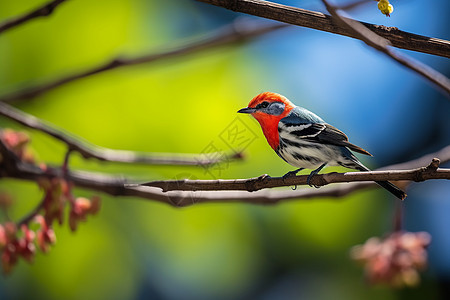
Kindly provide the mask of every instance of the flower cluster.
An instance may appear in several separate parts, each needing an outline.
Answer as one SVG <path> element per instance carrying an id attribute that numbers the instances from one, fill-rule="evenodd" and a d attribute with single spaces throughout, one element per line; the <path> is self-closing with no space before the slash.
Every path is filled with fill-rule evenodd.
<path id="1" fill-rule="evenodd" d="M 53 230 L 48 224 L 45 219 L 42 215 L 38 215 L 35 217 L 35 221 L 40 225 L 40 229 L 36 232 L 36 241 L 39 248 L 43 253 L 47 253 L 49 250 L 49 246 L 55 243 L 56 242 L 56 238 L 55 234 Z"/>
<path id="2" fill-rule="evenodd" d="M 43 178 L 39 180 L 38 184 L 44 191 L 43 205 L 44 211 L 44 216 L 48 223 L 52 224 L 54 220 L 57 220 L 60 225 L 62 225 L 64 220 L 64 209 L 66 202 L 72 198 L 70 184 L 64 179 L 55 177 L 51 179 Z"/>
<path id="3" fill-rule="evenodd" d="M 69 225 L 72 231 L 76 230 L 78 222 L 85 221 L 88 214 L 96 214 L 100 208 L 100 198 L 95 196 L 91 200 L 82 197 L 76 198 L 71 194 L 71 184 L 65 180 L 60 178 L 55 178 L 51 179 L 42 179 L 39 183 L 44 190 L 44 196 L 41 208 L 27 220 L 23 221 L 19 226 L 12 222 L 6 222 L 4 225 L 0 224 L 0 248 L 2 265 L 4 273 L 9 273 L 20 257 L 24 258 L 27 262 L 32 262 L 36 252 L 36 245 L 43 253 L 47 253 L 52 245 L 56 242 L 56 237 L 51 225 L 56 220 L 59 224 L 63 224 L 64 218 L 64 208 L 68 202 L 70 206 L 69 219 Z M 28 223 L 35 223 L 40 227 L 36 230 L 31 230 Z"/>
<path id="4" fill-rule="evenodd" d="M 72 231 L 76 230 L 79 221 L 85 221 L 88 214 L 94 215 L 100 210 L 100 199 L 98 196 L 94 196 L 90 199 L 83 197 L 75 198 L 72 194 L 72 184 L 61 178 L 54 178 L 52 179 L 42 179 L 39 183 L 42 189 L 44 189 L 45 194 L 43 202 L 44 212 L 45 219 L 51 224 L 56 219 L 60 225 L 63 224 L 64 210 L 66 203 L 70 203 L 69 221 L 69 225 Z"/>
<path id="5" fill-rule="evenodd" d="M 17 223 L 9 221 L 0 225 L 0 252 L 3 271 L 6 273 L 10 272 L 20 257 L 31 263 L 36 253 L 36 248 L 40 249 L 43 253 L 47 253 L 52 245 L 56 242 L 56 237 L 52 227 L 53 222 L 57 221 L 61 226 L 64 222 L 64 211 L 67 204 L 70 207 L 68 223 L 72 231 L 76 230 L 77 226 L 80 221 L 86 221 L 87 215 L 92 215 L 97 213 L 100 208 L 100 198 L 95 196 L 90 199 L 82 197 L 76 198 L 72 193 L 73 184 L 63 177 L 43 178 L 39 179 L 38 183 L 44 194 L 42 201 L 38 207 L 21 221 Z M 30 140 L 27 134 L 9 129 L 0 131 L 0 139 L 9 150 L 15 154 L 18 159 L 28 163 L 34 163 L 34 159 L 28 148 L 28 144 Z M 0 192 L 0 209 L 6 211 L 12 202 L 12 198 L 6 193 Z M 45 170 L 46 166 L 41 164 L 41 169 Z"/>
<path id="6" fill-rule="evenodd" d="M 12 222 L 7 222 L 3 225 L 0 224 L 0 250 L 2 253 L 1 258 L 3 270 L 5 273 L 9 273 L 20 257 L 24 258 L 27 262 L 32 262 L 36 251 L 36 243 L 42 252 L 47 252 L 50 245 L 54 244 L 56 240 L 54 232 L 47 224 L 41 216 L 40 220 L 37 216 L 36 221 L 40 223 L 40 227 L 36 232 L 30 229 L 27 224 L 21 224 L 19 231 L 16 224 Z"/>
<path id="7" fill-rule="evenodd" d="M 395 287 L 410 286 L 414 286 L 418 284 L 420 280 L 418 272 L 426 267 L 427 263 L 427 256 L 426 247 L 431 243 L 431 236 L 425 232 L 416 232 L 418 233 L 398 231 L 391 234 L 384 239 L 374 237 L 367 240 L 365 244 L 356 246 L 352 250 L 352 258 L 365 264 L 365 270 L 368 281 L 373 284 L 380 283 L 385 283 Z"/>
<path id="8" fill-rule="evenodd" d="M 378 1 L 378 8 L 381 12 L 382 13 L 388 17 L 390 17 L 390 15 L 393 11 L 394 9 L 392 5 L 390 4 L 388 0 L 375 0 Z"/>

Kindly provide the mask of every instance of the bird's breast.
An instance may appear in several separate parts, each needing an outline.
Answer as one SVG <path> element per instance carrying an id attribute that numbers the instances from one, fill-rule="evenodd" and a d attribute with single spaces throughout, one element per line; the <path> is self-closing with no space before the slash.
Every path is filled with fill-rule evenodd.
<path id="1" fill-rule="evenodd" d="M 279 145 L 280 141 L 278 129 L 279 118 L 273 118 L 267 117 L 265 118 L 256 118 L 258 122 L 259 122 L 262 129 L 263 133 L 272 149 L 276 150 Z"/>

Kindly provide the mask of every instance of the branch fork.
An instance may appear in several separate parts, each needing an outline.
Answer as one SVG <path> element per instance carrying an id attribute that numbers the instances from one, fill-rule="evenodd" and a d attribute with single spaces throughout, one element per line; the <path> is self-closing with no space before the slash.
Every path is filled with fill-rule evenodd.
<path id="1" fill-rule="evenodd" d="M 414 180 L 414 181 L 419 182 L 425 181 L 426 180 L 426 176 L 423 175 L 426 174 L 431 174 L 437 172 L 438 169 L 440 165 L 440 160 L 437 158 L 433 158 L 430 164 L 426 167 L 420 168 L 421 169 L 416 172 L 416 176 Z"/>

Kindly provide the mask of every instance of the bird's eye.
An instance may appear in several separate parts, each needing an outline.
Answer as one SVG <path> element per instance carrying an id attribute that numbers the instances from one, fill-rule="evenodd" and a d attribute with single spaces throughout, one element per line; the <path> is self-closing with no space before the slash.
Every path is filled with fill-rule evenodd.
<path id="1" fill-rule="evenodd" d="M 260 108 L 265 108 L 269 106 L 269 102 L 265 101 L 261 103 L 257 106 L 260 106 Z"/>

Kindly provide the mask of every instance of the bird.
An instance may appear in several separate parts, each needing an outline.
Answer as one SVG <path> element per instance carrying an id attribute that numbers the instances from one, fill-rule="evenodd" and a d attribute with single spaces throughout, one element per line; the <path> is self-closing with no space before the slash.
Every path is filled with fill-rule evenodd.
<path id="1" fill-rule="evenodd" d="M 326 165 L 333 166 L 340 166 L 361 171 L 370 171 L 370 169 L 363 165 L 351 151 L 371 156 L 369 152 L 360 147 L 349 142 L 348 137 L 340 130 L 327 123 L 317 115 L 303 107 L 297 106 L 285 97 L 279 94 L 271 92 L 263 92 L 254 97 L 246 107 L 239 110 L 238 113 L 251 114 L 259 123 L 263 133 L 269 145 L 281 159 L 298 169 L 286 173 L 283 178 L 294 176 L 303 169 L 312 169 L 306 181 L 311 186 L 311 178 L 322 170 Z M 406 193 L 389 181 L 374 181 L 401 200 L 406 198 Z"/>

